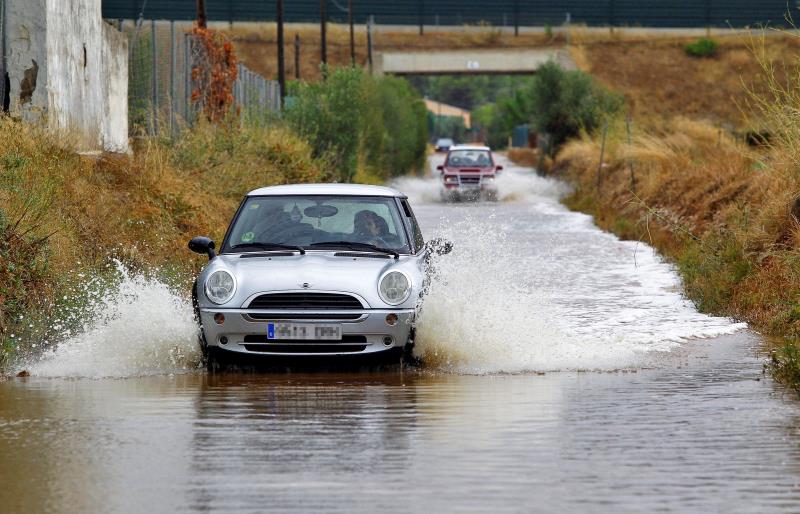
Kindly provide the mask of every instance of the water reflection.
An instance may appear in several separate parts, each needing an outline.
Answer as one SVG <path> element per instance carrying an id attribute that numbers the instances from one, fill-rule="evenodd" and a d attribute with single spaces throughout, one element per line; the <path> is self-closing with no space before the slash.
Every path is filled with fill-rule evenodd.
<path id="1" fill-rule="evenodd" d="M 203 374 L 112 380 L 16 380 L 0 384 L 0 503 L 2 511 L 179 512 L 346 511 L 350 512 L 491 511 L 639 512 L 660 510 L 734 512 L 794 512 L 800 503 L 800 452 L 796 404 L 760 374 L 760 360 L 752 354 L 756 339 L 743 334 L 691 343 L 692 352 L 639 372 L 522 374 L 473 376 L 424 371 L 409 373 L 238 375 L 207 376 Z"/>
<path id="2" fill-rule="evenodd" d="M 270 497 L 270 508 L 291 507 L 312 510 L 324 510 L 331 496 L 352 494 L 362 477 L 400 475 L 408 466 L 409 438 L 417 423 L 416 386 L 417 374 L 385 373 L 349 375 L 280 375 L 276 376 L 224 375 L 203 377 L 195 400 L 196 418 L 192 426 L 192 505 L 196 510 L 212 509 L 244 511 L 260 504 L 259 498 Z"/>

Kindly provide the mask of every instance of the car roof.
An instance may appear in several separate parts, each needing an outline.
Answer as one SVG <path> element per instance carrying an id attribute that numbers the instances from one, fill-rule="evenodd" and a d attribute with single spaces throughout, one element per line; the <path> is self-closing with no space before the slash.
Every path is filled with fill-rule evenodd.
<path id="1" fill-rule="evenodd" d="M 327 183 L 323 184 L 296 184 L 272 186 L 260 188 L 249 192 L 248 196 L 294 195 L 323 195 L 358 196 L 371 196 L 394 197 L 406 198 L 406 195 L 392 188 L 381 186 L 341 183 Z"/>
<path id="2" fill-rule="evenodd" d="M 456 145 L 451 147 L 450 148 L 451 151 L 456 150 L 478 150 L 491 151 L 489 147 L 488 146 L 476 145 Z"/>

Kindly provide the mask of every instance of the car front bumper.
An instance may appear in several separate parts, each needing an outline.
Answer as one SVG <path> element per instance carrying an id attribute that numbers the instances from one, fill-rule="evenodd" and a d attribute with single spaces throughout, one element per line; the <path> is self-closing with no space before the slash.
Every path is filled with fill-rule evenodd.
<path id="1" fill-rule="evenodd" d="M 358 315 L 358 319 L 334 319 L 341 314 L 334 311 L 307 311 L 290 313 L 273 311 L 260 311 L 248 309 L 227 309 L 205 308 L 200 311 L 204 339 L 208 347 L 233 352 L 240 355 L 327 356 L 374 354 L 404 348 L 410 337 L 415 317 L 415 309 L 366 309 L 362 311 L 347 311 L 350 316 Z M 269 323 L 341 324 L 342 340 L 271 340 L 267 338 Z M 394 325 L 388 325 L 386 317 L 390 314 L 396 314 L 398 319 Z M 221 325 L 214 320 L 216 314 L 223 314 L 225 318 Z"/>
<path id="2" fill-rule="evenodd" d="M 450 199 L 469 198 L 477 199 L 483 197 L 495 197 L 497 194 L 497 188 L 494 182 L 483 181 L 479 183 L 443 183 L 442 192 L 442 196 Z"/>

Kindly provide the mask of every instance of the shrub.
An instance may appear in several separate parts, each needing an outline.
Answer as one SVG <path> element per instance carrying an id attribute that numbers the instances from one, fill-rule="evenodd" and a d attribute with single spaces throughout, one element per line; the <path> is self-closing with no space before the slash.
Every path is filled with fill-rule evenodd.
<path id="1" fill-rule="evenodd" d="M 718 49 L 718 43 L 712 39 L 702 38 L 698 40 L 685 45 L 684 49 L 687 54 L 694 57 L 711 57 L 715 55 Z"/>
<path id="2" fill-rule="evenodd" d="M 427 137 L 424 104 L 404 79 L 393 77 L 372 78 L 359 68 L 338 68 L 329 72 L 327 80 L 316 83 L 294 85 L 295 93 L 285 112 L 285 120 L 292 129 L 309 141 L 314 155 L 328 162 L 336 172 L 334 179 L 346 182 L 353 181 L 359 165 L 374 168 L 379 176 L 387 177 L 404 173 L 423 164 Z"/>
<path id="3" fill-rule="evenodd" d="M 609 91 L 594 81 L 591 76 L 579 70 L 569 71 L 563 69 L 556 63 L 551 61 L 540 67 L 522 104 L 518 108 L 523 112 L 528 111 L 531 118 L 531 124 L 536 131 L 551 134 L 553 144 L 551 148 L 555 150 L 570 138 L 578 136 L 582 130 L 590 132 L 599 126 L 604 118 L 608 117 L 619 111 L 623 104 L 622 97 Z"/>

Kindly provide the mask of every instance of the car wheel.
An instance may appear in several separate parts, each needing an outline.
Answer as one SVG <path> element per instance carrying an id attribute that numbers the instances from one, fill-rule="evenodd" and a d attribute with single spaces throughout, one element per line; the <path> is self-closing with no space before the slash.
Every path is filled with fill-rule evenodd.
<path id="1" fill-rule="evenodd" d="M 205 360 L 206 370 L 210 373 L 222 372 L 228 368 L 230 364 L 230 359 L 227 358 L 222 351 L 217 348 L 207 347 Z"/>

